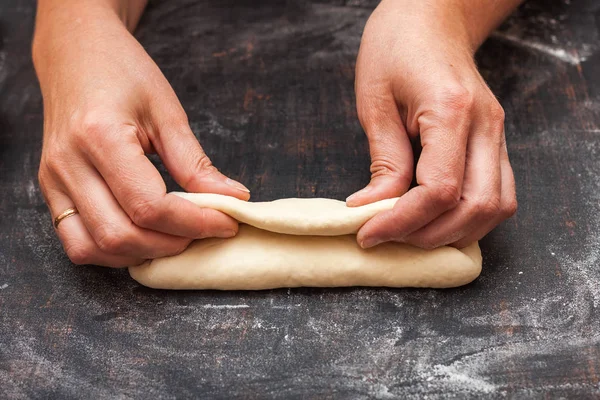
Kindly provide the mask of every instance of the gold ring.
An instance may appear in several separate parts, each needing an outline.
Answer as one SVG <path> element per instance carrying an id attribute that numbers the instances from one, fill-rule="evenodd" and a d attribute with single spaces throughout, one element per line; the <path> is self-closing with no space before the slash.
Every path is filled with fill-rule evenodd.
<path id="1" fill-rule="evenodd" d="M 54 225 L 55 229 L 58 228 L 59 223 L 63 220 L 71 216 L 78 214 L 78 210 L 74 207 L 70 208 L 69 208 L 64 211 L 54 219 Z"/>

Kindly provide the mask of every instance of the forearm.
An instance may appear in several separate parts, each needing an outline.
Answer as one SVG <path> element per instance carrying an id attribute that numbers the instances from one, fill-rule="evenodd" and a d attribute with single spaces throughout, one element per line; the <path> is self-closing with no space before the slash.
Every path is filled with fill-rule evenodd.
<path id="1" fill-rule="evenodd" d="M 115 14 L 130 31 L 134 30 L 147 4 L 148 0 L 87 0 L 83 1 L 79 0 L 38 0 L 37 17 L 36 25 L 42 24 L 60 15 L 68 15 L 74 21 L 83 13 L 87 11 L 96 11 L 101 10 L 110 11 Z"/>
<path id="2" fill-rule="evenodd" d="M 38 0 L 35 32 L 33 44 L 33 52 L 34 62 L 45 57 L 44 53 L 52 52 L 63 43 L 67 44 L 76 35 L 80 33 L 88 35 L 90 40 L 94 39 L 93 35 L 96 31 L 100 32 L 104 26 L 109 27 L 119 23 L 130 32 L 134 30 L 148 1 L 146 0 Z"/>
<path id="3" fill-rule="evenodd" d="M 98 44 L 100 39 L 108 39 L 117 49 L 123 35 L 129 35 L 129 31 L 133 30 L 141 15 L 147 0 L 39 0 L 36 18 L 36 26 L 32 50 L 34 64 L 43 90 L 48 73 L 73 59 L 84 57 L 92 52 L 99 52 Z"/>
<path id="4" fill-rule="evenodd" d="M 405 31 L 411 34 L 417 30 L 420 37 L 432 39 L 436 37 L 440 40 L 450 39 L 467 47 L 470 52 L 474 53 L 494 29 L 499 26 L 502 22 L 523 0 L 383 0 L 378 8 L 384 12 L 393 14 L 395 20 L 404 25 Z"/>
<path id="5" fill-rule="evenodd" d="M 466 20 L 466 24 L 474 51 L 483 43 L 493 30 L 497 28 L 524 0 L 455 0 L 462 6 Z"/>

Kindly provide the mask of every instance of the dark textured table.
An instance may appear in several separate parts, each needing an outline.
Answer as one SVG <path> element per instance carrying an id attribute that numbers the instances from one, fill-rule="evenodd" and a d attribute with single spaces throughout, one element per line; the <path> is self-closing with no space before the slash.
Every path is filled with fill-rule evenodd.
<path id="1" fill-rule="evenodd" d="M 520 205 L 518 214 L 480 242 L 485 257 L 482 277 L 466 287 L 450 290 L 330 289 L 299 289 L 252 292 L 168 292 L 143 288 L 130 279 L 126 271 L 72 266 L 60 247 L 36 182 L 42 130 L 42 104 L 29 53 L 34 14 L 33 0 L 3 0 L 0 4 L 0 398 L 317 398 L 361 399 L 366 398 L 600 398 L 600 2 L 596 0 L 537 0 L 524 5 L 482 48 L 477 58 L 483 74 L 506 109 L 508 146 L 516 176 Z M 255 201 L 295 196 L 343 198 L 369 181 L 367 144 L 354 110 L 353 68 L 362 28 L 376 2 L 360 0 L 302 1 L 207 1 L 175 0 L 152 3 L 136 34 L 174 86 L 205 149 L 222 171 L 248 185 Z"/>

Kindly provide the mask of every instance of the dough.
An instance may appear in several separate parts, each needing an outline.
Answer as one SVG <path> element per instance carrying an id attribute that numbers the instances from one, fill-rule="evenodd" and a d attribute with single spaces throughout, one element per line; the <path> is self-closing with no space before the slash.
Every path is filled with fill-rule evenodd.
<path id="1" fill-rule="evenodd" d="M 251 203 L 221 195 L 176 193 L 200 206 L 213 208 L 228 214 L 241 222 L 238 234 L 230 239 L 213 238 L 194 241 L 184 252 L 176 256 L 151 260 L 139 266 L 129 268 L 130 275 L 141 284 L 154 288 L 173 289 L 257 290 L 274 288 L 307 286 L 316 287 L 359 286 L 414 287 L 448 288 L 468 284 L 480 274 L 482 262 L 479 246 L 476 242 L 461 250 L 446 246 L 433 250 L 424 250 L 403 244 L 385 243 L 368 250 L 361 249 L 356 242 L 355 233 L 363 223 L 378 212 L 392 208 L 396 199 L 385 200 L 362 207 L 350 208 L 340 201 L 327 199 L 284 199 L 271 202 Z"/>
<path id="2" fill-rule="evenodd" d="M 398 199 L 388 199 L 360 207 L 347 207 L 345 202 L 331 199 L 319 198 L 308 199 L 292 198 L 282 199 L 269 202 L 246 202 L 233 197 L 214 194 L 204 194 L 173 192 L 178 195 L 202 207 L 215 209 L 227 214 L 241 222 L 267 231 L 293 235 L 304 235 L 333 236 L 356 233 L 365 222 L 378 213 L 392 208 Z"/>

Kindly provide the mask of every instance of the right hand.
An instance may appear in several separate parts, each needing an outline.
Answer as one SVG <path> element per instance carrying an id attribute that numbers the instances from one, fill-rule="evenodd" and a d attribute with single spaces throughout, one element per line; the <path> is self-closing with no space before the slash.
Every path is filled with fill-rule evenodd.
<path id="1" fill-rule="evenodd" d="M 169 84 L 157 66 L 112 11 L 89 7 L 83 16 L 62 27 L 60 20 L 40 24 L 34 43 L 34 59 L 44 98 L 44 139 L 39 175 L 40 184 L 53 218 L 68 208 L 76 207 L 80 214 L 64 219 L 58 226 L 57 233 L 70 259 L 77 264 L 92 264 L 117 267 L 139 264 L 147 259 L 177 254 L 184 250 L 192 239 L 208 237 L 231 237 L 237 233 L 237 222 L 228 216 L 215 210 L 202 209 L 179 197 L 168 193 L 160 174 L 145 155 L 152 152 L 158 153 L 171 175 L 186 191 L 219 193 L 247 200 L 250 193 L 243 185 L 224 176 L 213 166 L 190 129 L 185 112 Z"/>

